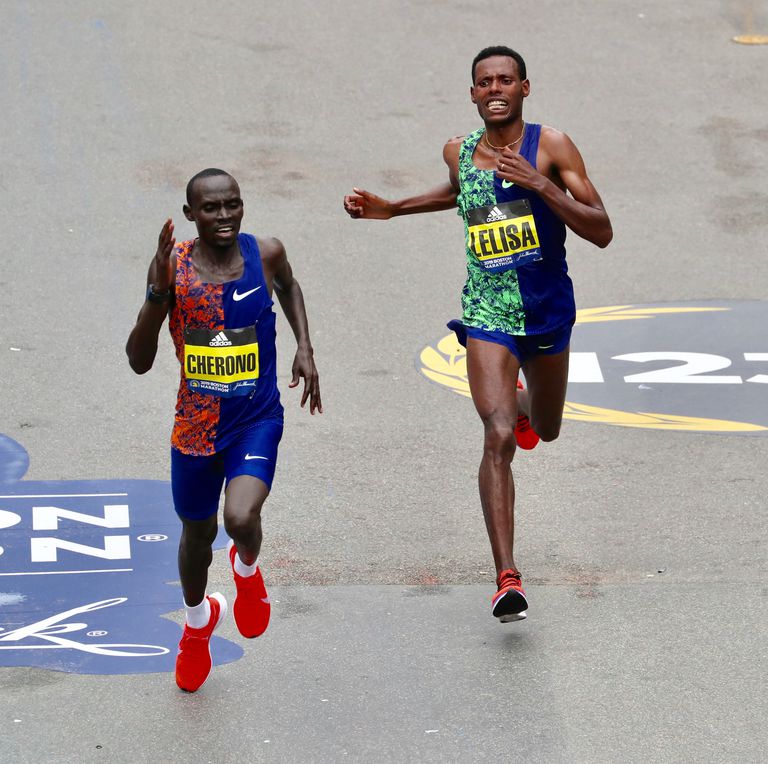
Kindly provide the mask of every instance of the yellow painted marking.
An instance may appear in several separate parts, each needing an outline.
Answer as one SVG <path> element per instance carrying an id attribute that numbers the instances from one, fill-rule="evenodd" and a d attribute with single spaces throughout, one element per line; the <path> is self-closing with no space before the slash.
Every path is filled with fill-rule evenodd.
<path id="1" fill-rule="evenodd" d="M 747 432 L 764 431 L 768 428 L 750 423 L 674 415 L 639 412 L 629 412 L 566 402 L 564 410 L 564 418 L 579 421 L 639 428 L 655 429 L 720 432 Z"/>
<path id="2" fill-rule="evenodd" d="M 733 37 L 732 41 L 740 44 L 751 45 L 763 45 L 768 44 L 768 35 L 741 35 Z"/>
<path id="3" fill-rule="evenodd" d="M 752 2 L 748 2 L 744 8 L 744 19 L 743 23 L 744 33 L 740 35 L 733 37 L 732 41 L 740 44 L 753 45 L 759 45 L 768 44 L 768 35 L 753 33 L 754 23 L 754 11 Z"/>
<path id="4" fill-rule="evenodd" d="M 564 418 L 577 421 L 637 428 L 705 432 L 755 432 L 768 430 L 768 427 L 746 422 L 643 412 L 631 412 L 590 406 L 566 401 L 564 408 Z M 465 397 L 471 397 L 467 376 L 466 349 L 458 343 L 454 332 L 440 339 L 435 348 L 428 346 L 420 353 L 421 371 L 427 378 Z M 703 307 L 637 308 L 630 305 L 614 306 L 583 309 L 577 312 L 576 324 L 604 321 L 634 320 L 666 314 L 727 311 L 731 308 Z"/>
<path id="5" fill-rule="evenodd" d="M 623 320 L 634 320 L 654 317 L 655 315 L 700 312 L 718 312 L 731 310 L 729 308 L 701 307 L 639 308 L 623 305 L 625 306 L 616 306 L 582 309 L 577 311 L 576 324 L 582 324 L 586 323 Z"/>

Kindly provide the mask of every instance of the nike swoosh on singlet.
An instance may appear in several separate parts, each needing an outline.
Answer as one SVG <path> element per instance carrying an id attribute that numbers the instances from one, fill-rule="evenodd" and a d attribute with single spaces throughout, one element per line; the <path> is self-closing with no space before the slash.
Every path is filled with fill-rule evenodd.
<path id="1" fill-rule="evenodd" d="M 269 460 L 269 457 L 256 455 L 251 455 L 247 453 L 244 458 L 247 460 L 259 459 L 264 460 Z"/>
<path id="2" fill-rule="evenodd" d="M 506 180 L 502 180 L 502 188 L 509 188 L 515 185 L 514 182 L 511 182 Z"/>
<path id="3" fill-rule="evenodd" d="M 233 296 L 234 301 L 239 301 L 247 297 L 261 288 L 261 285 L 241 294 L 238 293 L 237 289 L 234 291 Z"/>

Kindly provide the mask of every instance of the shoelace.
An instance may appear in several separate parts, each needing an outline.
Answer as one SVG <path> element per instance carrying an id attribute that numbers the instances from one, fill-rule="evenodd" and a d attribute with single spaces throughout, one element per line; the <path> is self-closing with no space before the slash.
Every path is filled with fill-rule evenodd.
<path id="1" fill-rule="evenodd" d="M 499 588 L 503 588 L 507 586 L 513 586 L 511 585 L 521 586 L 521 577 L 519 573 L 515 573 L 511 569 L 502 572 L 500 575 L 497 583 Z"/>
<path id="2" fill-rule="evenodd" d="M 523 414 L 518 415 L 516 430 L 517 429 L 522 432 L 526 432 L 531 429 L 530 422 L 529 418 Z"/>

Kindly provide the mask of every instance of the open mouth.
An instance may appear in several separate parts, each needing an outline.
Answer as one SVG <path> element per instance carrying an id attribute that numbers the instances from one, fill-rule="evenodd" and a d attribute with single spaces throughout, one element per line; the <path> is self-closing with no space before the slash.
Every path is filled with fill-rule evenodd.
<path id="1" fill-rule="evenodd" d="M 508 102 L 504 100 L 500 99 L 492 99 L 487 102 L 487 107 L 489 111 L 494 112 L 500 112 L 505 110 L 508 106 Z"/>

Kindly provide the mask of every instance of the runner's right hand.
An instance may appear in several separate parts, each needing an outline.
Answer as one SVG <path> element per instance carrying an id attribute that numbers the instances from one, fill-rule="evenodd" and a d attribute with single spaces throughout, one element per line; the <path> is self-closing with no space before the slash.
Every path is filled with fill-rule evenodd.
<path id="1" fill-rule="evenodd" d="M 370 219 L 387 220 L 392 217 L 392 210 L 390 202 L 376 195 L 361 189 L 353 188 L 353 194 L 344 196 L 344 209 L 353 219 Z"/>
<path id="2" fill-rule="evenodd" d="M 153 265 L 154 275 L 152 282 L 155 291 L 162 292 L 169 290 L 172 282 L 171 255 L 173 251 L 176 241 L 173 235 L 174 230 L 174 226 L 171 218 L 168 218 L 163 226 L 158 239 L 158 247 L 155 256 Z"/>

